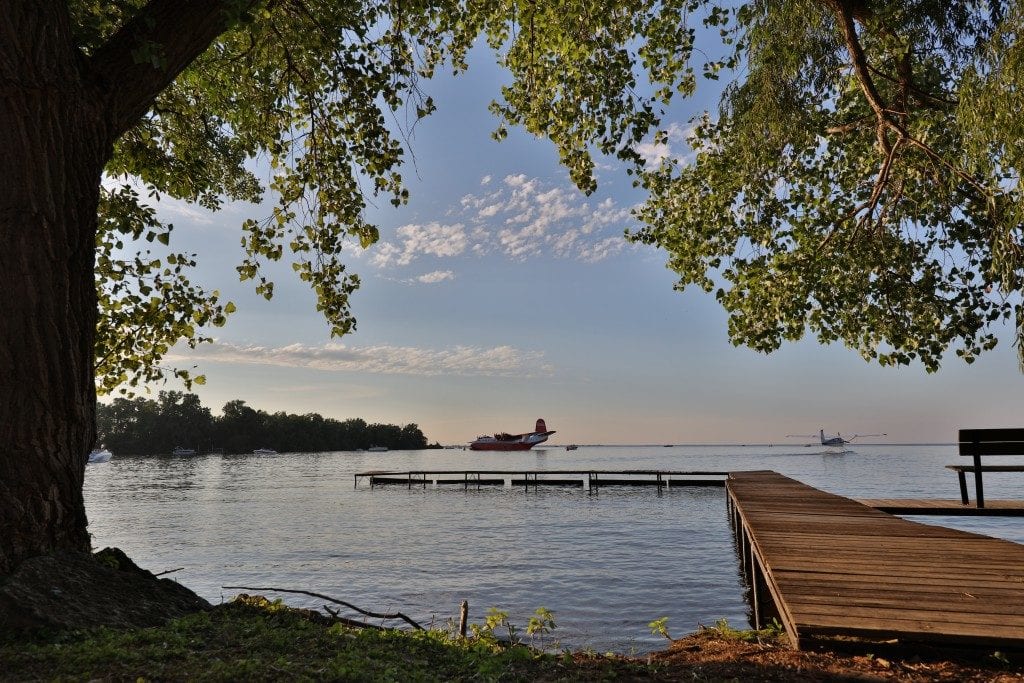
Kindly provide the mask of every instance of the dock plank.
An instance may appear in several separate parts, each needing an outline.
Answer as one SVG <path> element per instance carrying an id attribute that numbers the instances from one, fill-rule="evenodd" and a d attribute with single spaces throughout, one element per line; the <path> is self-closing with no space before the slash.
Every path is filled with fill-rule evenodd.
<path id="1" fill-rule="evenodd" d="M 848 635 L 881 640 L 899 639 L 948 644 L 987 645 L 1024 648 L 1024 545 L 961 531 L 904 520 L 877 509 L 884 505 L 867 504 L 830 494 L 772 471 L 732 473 L 726 485 L 741 548 L 755 559 L 758 571 L 751 574 L 770 596 L 794 645 L 799 647 L 802 639 Z"/>
<path id="2" fill-rule="evenodd" d="M 964 505 L 960 500 L 940 499 L 860 499 L 861 503 L 875 509 L 892 514 L 907 515 L 979 516 L 1024 516 L 1024 500 L 985 500 L 985 507 L 979 508 L 974 505 Z"/>

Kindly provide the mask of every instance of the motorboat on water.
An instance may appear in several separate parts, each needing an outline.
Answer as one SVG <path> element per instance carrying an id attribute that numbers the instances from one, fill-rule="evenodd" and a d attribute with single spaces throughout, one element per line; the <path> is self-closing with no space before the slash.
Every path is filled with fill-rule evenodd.
<path id="1" fill-rule="evenodd" d="M 494 451 L 517 451 L 528 450 L 538 444 L 545 442 L 551 434 L 555 434 L 554 430 L 547 430 L 545 422 L 542 418 L 536 421 L 535 430 L 532 432 L 519 434 L 497 433 L 492 436 L 488 435 L 479 436 L 469 445 L 471 450 Z"/>
<path id="2" fill-rule="evenodd" d="M 566 451 L 572 451 L 576 450 L 580 447 L 579 446 L 575 444 L 570 444 L 565 447 Z"/>
<path id="3" fill-rule="evenodd" d="M 112 457 L 112 452 L 102 446 L 100 448 L 94 449 L 90 452 L 87 462 L 92 464 L 108 462 Z"/>
<path id="4" fill-rule="evenodd" d="M 196 450 L 191 448 L 176 446 L 172 451 L 172 455 L 177 456 L 191 456 L 196 455 Z"/>
<path id="5" fill-rule="evenodd" d="M 389 449 L 385 446 L 372 446 L 367 449 L 368 452 L 387 452 Z"/>
<path id="6" fill-rule="evenodd" d="M 268 448 L 258 448 L 253 451 L 253 455 L 275 455 L 279 453 L 276 450 Z"/>

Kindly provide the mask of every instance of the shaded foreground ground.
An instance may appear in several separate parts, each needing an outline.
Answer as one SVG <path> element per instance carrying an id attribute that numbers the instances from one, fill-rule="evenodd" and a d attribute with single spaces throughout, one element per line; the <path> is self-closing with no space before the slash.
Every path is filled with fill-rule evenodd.
<path id="1" fill-rule="evenodd" d="M 1020 659 L 993 652 L 954 656 L 950 653 L 878 651 L 874 654 L 841 654 L 834 652 L 794 652 L 771 638 L 721 627 L 707 629 L 673 642 L 667 650 L 639 659 L 579 653 L 543 656 L 525 647 L 506 647 L 487 637 L 461 641 L 441 632 L 394 632 L 348 627 L 302 610 L 293 610 L 252 598 L 181 618 L 161 627 L 127 630 L 99 629 L 0 644 L 0 680 L 139 680 L 265 680 L 456 681 L 463 680 L 546 681 L 562 680 L 749 681 L 880 680 L 931 681 L 1024 681 L 1024 668 Z"/>

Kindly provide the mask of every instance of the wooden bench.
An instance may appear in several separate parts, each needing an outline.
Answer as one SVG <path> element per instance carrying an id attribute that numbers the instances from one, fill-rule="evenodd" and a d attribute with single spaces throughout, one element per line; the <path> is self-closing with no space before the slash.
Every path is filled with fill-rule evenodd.
<path id="1" fill-rule="evenodd" d="M 981 460 L 982 456 L 1024 456 L 1024 428 L 1007 428 L 1003 429 L 959 429 L 959 454 L 963 456 L 972 456 L 973 465 L 946 465 L 947 469 L 957 472 L 962 502 L 965 505 L 969 504 L 965 472 L 974 472 L 976 495 L 976 504 L 979 509 L 984 507 L 983 481 L 982 472 L 1024 472 L 1024 466 L 1006 465 L 982 465 Z"/>

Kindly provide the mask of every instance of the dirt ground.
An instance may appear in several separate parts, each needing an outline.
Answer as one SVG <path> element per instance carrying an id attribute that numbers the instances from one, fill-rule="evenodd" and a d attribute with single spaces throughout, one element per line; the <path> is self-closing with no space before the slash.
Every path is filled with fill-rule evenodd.
<path id="1" fill-rule="evenodd" d="M 750 642 L 725 636 L 711 628 L 675 641 L 665 650 L 651 655 L 650 662 L 658 665 L 664 680 L 681 681 L 685 680 L 798 681 L 930 681 L 986 682 L 1024 681 L 1024 653 L 1006 654 L 990 651 L 956 651 L 882 644 L 875 645 L 831 643 L 828 649 L 794 650 L 779 642 Z"/>

